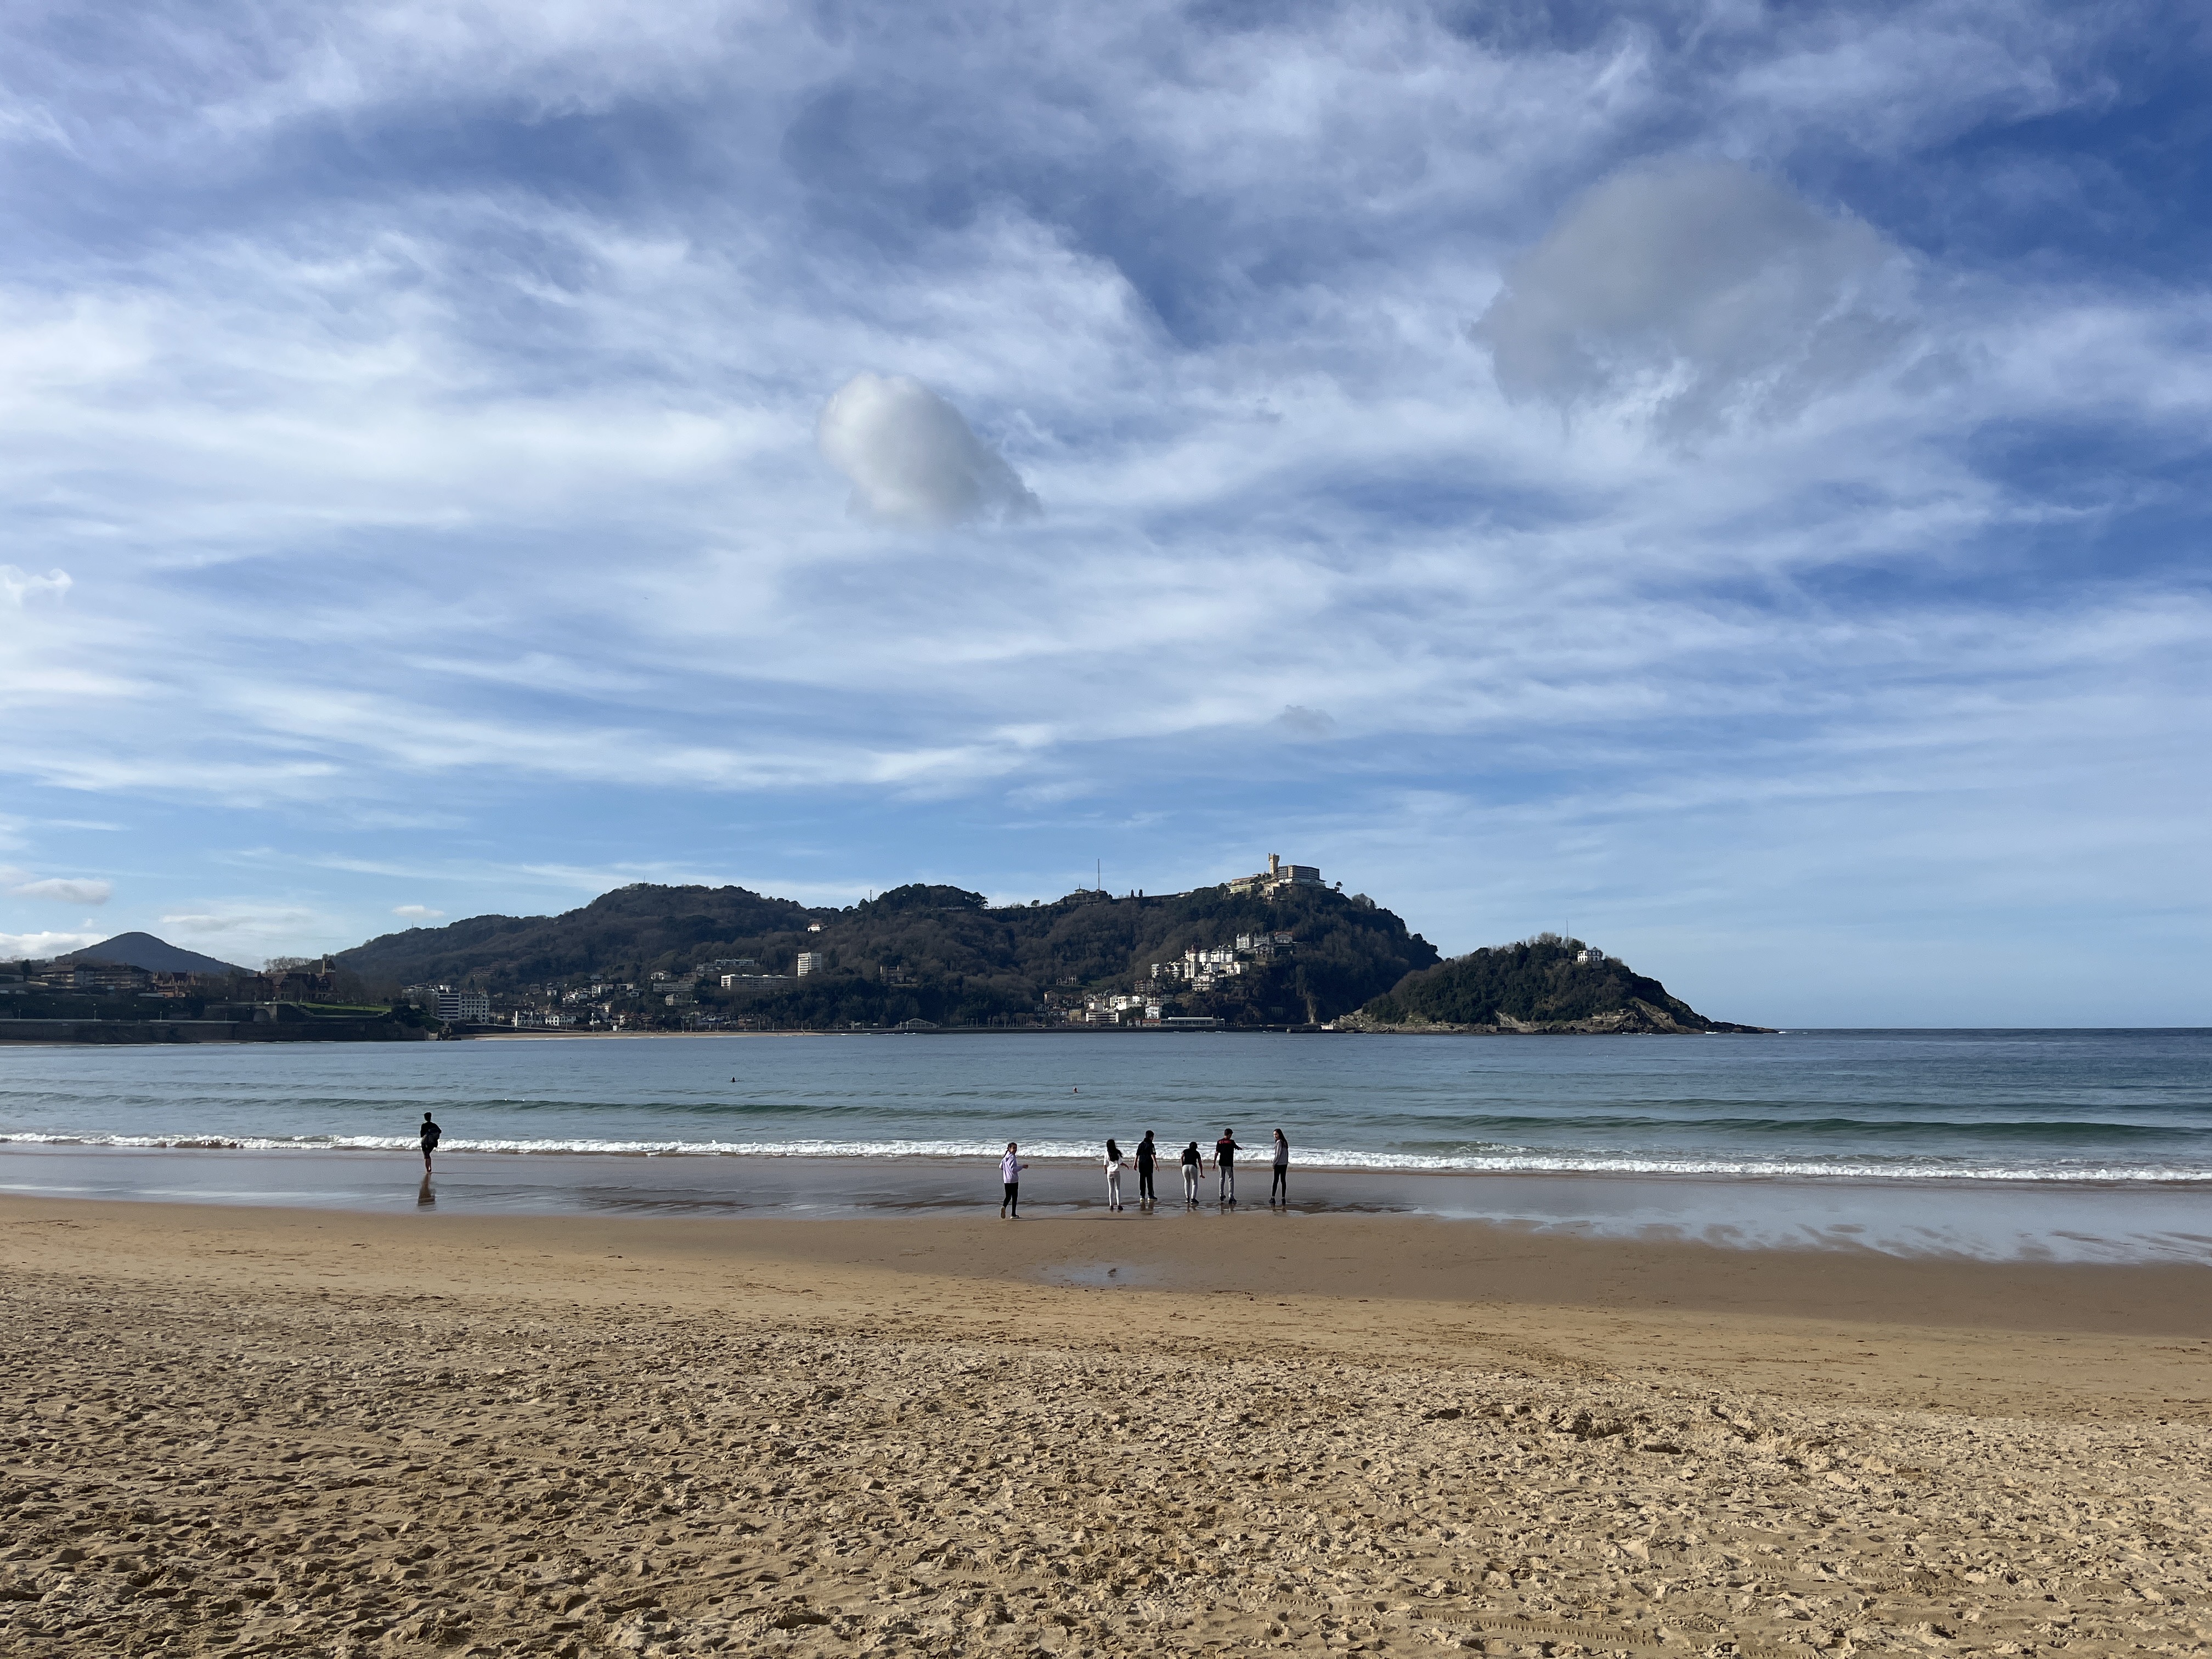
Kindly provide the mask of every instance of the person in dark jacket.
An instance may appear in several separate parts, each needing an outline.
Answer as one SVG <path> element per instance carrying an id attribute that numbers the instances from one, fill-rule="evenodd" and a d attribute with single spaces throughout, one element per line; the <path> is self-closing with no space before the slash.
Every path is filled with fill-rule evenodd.
<path id="1" fill-rule="evenodd" d="M 1218 1200 L 1225 1205 L 1234 1205 L 1234 1166 L 1236 1155 L 1242 1148 L 1234 1138 L 1233 1130 L 1225 1127 L 1215 1147 L 1214 1160 L 1218 1179 Z"/>
<path id="2" fill-rule="evenodd" d="M 433 1120 L 431 1114 L 426 1110 L 419 1132 L 421 1149 L 422 1155 L 426 1176 L 431 1172 L 433 1154 L 442 1137 L 442 1129 Z"/>

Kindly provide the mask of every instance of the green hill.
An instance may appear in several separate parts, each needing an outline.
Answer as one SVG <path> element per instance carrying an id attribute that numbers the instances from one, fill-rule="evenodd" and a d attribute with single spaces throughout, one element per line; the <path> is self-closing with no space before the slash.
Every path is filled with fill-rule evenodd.
<path id="1" fill-rule="evenodd" d="M 1371 901 L 1316 886 L 1283 890 L 1269 899 L 1212 887 L 1179 896 L 1118 897 L 1084 891 L 1048 904 L 995 907 L 966 890 L 914 884 L 848 908 L 813 908 L 737 889 L 636 885 L 608 894 L 578 909 L 552 917 L 486 916 L 385 936 L 338 955 L 338 964 L 386 988 L 434 981 L 505 994 L 604 981 L 650 986 L 655 971 L 683 977 L 717 962 L 752 959 L 764 973 L 793 974 L 799 951 L 821 952 L 823 969 L 787 984 L 723 990 L 715 975 L 698 981 L 698 1007 L 775 1026 L 830 1029 L 922 1019 L 941 1025 L 1018 1023 L 1040 1018 L 1048 999 L 1074 1000 L 1085 993 L 1152 988 L 1151 963 L 1181 960 L 1186 949 L 1231 949 L 1238 933 L 1291 933 L 1294 944 L 1202 991 L 1182 988 L 1170 995 L 1176 1011 L 1244 1026 L 1317 1023 L 1349 1012 L 1439 959 L 1435 948 Z"/>
<path id="2" fill-rule="evenodd" d="M 1340 1028 L 1373 1030 L 1453 1030 L 1472 1031 L 1632 1034 L 1742 1032 L 1763 1029 L 1710 1020 L 1668 993 L 1663 985 L 1574 940 L 1545 933 L 1514 944 L 1482 949 L 1413 974 L 1337 1023 Z"/>
<path id="3" fill-rule="evenodd" d="M 721 947 L 738 942 L 803 937 L 809 921 L 836 912 L 817 912 L 790 901 L 766 898 L 739 888 L 667 887 L 638 884 L 604 895 L 581 908 L 555 916 L 487 915 L 382 936 L 337 955 L 336 962 L 387 992 L 418 981 L 507 992 L 526 984 L 604 977 L 644 979 L 650 970 L 699 957 L 750 954 Z"/>

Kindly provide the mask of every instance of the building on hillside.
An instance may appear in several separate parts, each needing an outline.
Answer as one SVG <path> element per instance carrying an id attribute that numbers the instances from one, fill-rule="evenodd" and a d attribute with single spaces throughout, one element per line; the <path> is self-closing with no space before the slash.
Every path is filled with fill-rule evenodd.
<path id="1" fill-rule="evenodd" d="M 76 964 L 66 971 L 66 981 L 70 988 L 109 993 L 141 991 L 151 984 L 152 975 L 148 970 L 121 963 L 94 962 Z M 61 975 L 50 975 L 50 980 L 62 978 Z"/>
<path id="2" fill-rule="evenodd" d="M 1285 887 L 1317 886 L 1323 885 L 1319 867 L 1283 863 L 1279 854 L 1269 854 L 1267 870 L 1233 879 L 1226 884 L 1231 892 L 1237 894 L 1258 893 L 1263 896 L 1272 896 L 1279 890 Z"/>
<path id="3" fill-rule="evenodd" d="M 435 994 L 435 1013 L 441 1021 L 451 1024 L 484 1024 L 490 1020 L 489 1000 L 485 993 L 480 991 L 453 990 L 441 987 Z"/>
<path id="4" fill-rule="evenodd" d="M 827 953 L 817 951 L 805 951 L 798 954 L 796 963 L 796 975 L 802 977 L 825 972 L 827 969 Z"/>
<path id="5" fill-rule="evenodd" d="M 1580 951 L 1576 958 L 1578 963 L 1584 965 L 1597 965 L 1604 963 L 1607 959 L 1605 952 L 1593 947 L 1585 947 Z"/>
<path id="6" fill-rule="evenodd" d="M 274 1000 L 295 1002 L 325 1001 L 335 999 L 335 965 L 327 956 L 319 962 L 287 969 L 270 975 L 274 982 Z"/>

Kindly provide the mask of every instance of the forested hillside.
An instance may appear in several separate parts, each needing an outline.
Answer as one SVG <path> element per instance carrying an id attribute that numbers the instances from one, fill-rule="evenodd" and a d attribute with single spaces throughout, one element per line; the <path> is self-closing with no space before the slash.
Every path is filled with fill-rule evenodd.
<path id="1" fill-rule="evenodd" d="M 819 914 L 790 901 L 766 898 L 740 888 L 664 887 L 639 884 L 606 894 L 579 909 L 550 917 L 477 916 L 436 928 L 416 928 L 380 937 L 337 955 L 337 961 L 370 985 L 388 991 L 412 982 L 440 982 L 495 991 L 525 984 L 605 975 L 643 978 L 647 970 L 697 953 L 734 954 L 710 948 L 730 940 L 797 938 Z"/>
<path id="2" fill-rule="evenodd" d="M 1443 1027 L 1475 1030 L 1648 1033 L 1757 1030 L 1707 1018 L 1668 992 L 1663 985 L 1616 960 L 1593 953 L 1579 941 L 1545 933 L 1511 945 L 1480 949 L 1412 975 L 1338 1024 L 1370 1030 Z"/>
<path id="3" fill-rule="evenodd" d="M 1150 963 L 1180 959 L 1187 949 L 1228 949 L 1240 933 L 1291 933 L 1295 942 L 1272 960 L 1255 961 L 1206 991 L 1179 990 L 1179 1009 L 1243 1026 L 1322 1022 L 1353 1009 L 1439 958 L 1435 948 L 1370 901 L 1316 887 L 1279 890 L 1273 899 L 1209 888 L 1188 895 L 1136 898 L 1081 893 L 1053 903 L 992 908 L 981 895 L 951 887 L 908 886 L 848 908 L 811 908 L 739 890 L 636 885 L 557 917 L 489 916 L 386 936 L 340 955 L 339 963 L 385 987 L 435 981 L 501 993 L 598 980 L 647 983 L 655 971 L 684 976 L 715 961 L 752 958 L 766 971 L 790 974 L 801 951 L 823 952 L 825 969 L 784 986 L 724 991 L 715 975 L 699 981 L 699 1006 L 744 1014 L 767 1024 L 832 1029 L 920 1018 L 943 1025 L 985 1024 L 1039 1014 L 1049 996 L 1150 986 Z"/>

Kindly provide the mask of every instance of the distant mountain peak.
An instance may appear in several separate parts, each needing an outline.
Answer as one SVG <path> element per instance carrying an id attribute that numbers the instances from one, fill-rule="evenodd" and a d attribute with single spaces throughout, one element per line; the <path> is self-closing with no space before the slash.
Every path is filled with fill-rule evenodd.
<path id="1" fill-rule="evenodd" d="M 246 971 L 233 964 L 170 944 L 149 933 L 136 931 L 125 933 L 56 958 L 58 962 L 73 963 L 104 963 L 130 966 L 153 972 L 204 974 L 226 974 Z"/>

